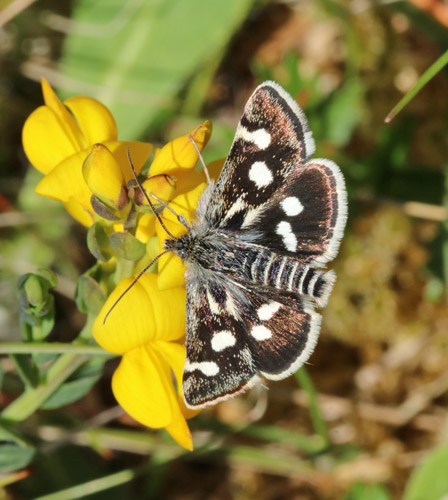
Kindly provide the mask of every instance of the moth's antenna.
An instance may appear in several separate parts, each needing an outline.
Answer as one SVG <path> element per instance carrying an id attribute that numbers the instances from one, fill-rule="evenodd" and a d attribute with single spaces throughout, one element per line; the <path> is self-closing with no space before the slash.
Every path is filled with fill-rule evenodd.
<path id="1" fill-rule="evenodd" d="M 149 195 L 158 201 L 163 207 L 167 209 L 177 217 L 178 221 L 188 229 L 192 229 L 189 225 L 187 220 L 181 215 L 177 214 L 173 208 L 169 206 L 169 204 L 162 200 L 152 193 L 150 191 Z"/>
<path id="2" fill-rule="evenodd" d="M 201 153 L 194 139 L 191 135 L 188 135 L 189 140 L 191 141 L 197 153 L 204 170 L 206 176 L 207 182 L 208 185 L 209 183 L 210 185 L 211 181 L 208 169 L 205 163 Z"/>
<path id="3" fill-rule="evenodd" d="M 154 205 L 149 198 L 145 190 L 139 180 L 132 161 L 130 153 L 130 149 L 128 146 L 127 150 L 127 154 L 128 158 L 133 174 L 135 180 L 142 193 L 143 193 L 147 201 L 153 212 L 157 218 L 162 227 L 169 236 L 174 239 L 176 238 L 167 228 L 162 220 L 160 216 L 155 209 Z"/>
<path id="4" fill-rule="evenodd" d="M 165 250 L 165 251 L 156 256 L 134 279 L 130 285 L 125 289 L 114 303 L 105 316 L 103 321 L 103 325 L 105 324 L 107 319 L 112 311 L 117 305 L 128 291 L 134 286 L 141 277 L 159 258 L 165 254 L 169 252 L 169 250 Z"/>

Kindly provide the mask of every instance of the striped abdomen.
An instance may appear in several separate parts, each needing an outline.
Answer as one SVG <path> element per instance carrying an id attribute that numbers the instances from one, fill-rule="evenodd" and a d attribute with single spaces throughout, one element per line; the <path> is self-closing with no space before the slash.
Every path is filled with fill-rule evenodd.
<path id="1" fill-rule="evenodd" d="M 255 283 L 288 292 L 291 292 L 312 297 L 317 303 L 321 307 L 325 305 L 327 301 L 335 280 L 335 275 L 332 271 L 324 272 L 291 257 L 268 252 L 257 252 L 247 257 L 244 266 L 245 273 L 248 278 Z"/>

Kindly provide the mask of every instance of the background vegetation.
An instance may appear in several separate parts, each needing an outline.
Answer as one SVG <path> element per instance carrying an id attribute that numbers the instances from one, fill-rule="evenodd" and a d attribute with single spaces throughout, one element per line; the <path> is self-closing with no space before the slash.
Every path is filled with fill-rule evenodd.
<path id="1" fill-rule="evenodd" d="M 443 1 L 295 0 L 273 1 L 237 0 L 100 0 L 42 1 L 2 0 L 0 6 L 0 342 L 21 341 L 17 281 L 20 275 L 44 266 L 53 269 L 59 278 L 55 293 L 56 319 L 49 341 L 70 342 L 79 334 L 85 320 L 73 301 L 76 279 L 94 262 L 85 246 L 85 232 L 56 204 L 32 193 L 40 175 L 29 168 L 21 146 L 21 129 L 28 114 L 43 102 L 38 81 L 42 75 L 64 96 L 83 94 L 98 98 L 111 109 L 117 120 L 121 140 L 141 139 L 158 144 L 187 131 L 204 118 L 214 119 L 214 134 L 204 154 L 207 162 L 227 155 L 242 107 L 257 83 L 272 78 L 284 86 L 305 109 L 317 144 L 317 156 L 331 158 L 341 166 L 348 185 L 350 214 L 347 232 L 335 267 L 339 278 L 324 317 L 321 339 L 307 369 L 265 391 L 259 388 L 201 413 L 191 424 L 197 451 L 186 454 L 164 434 L 140 427 L 115 404 L 109 384 L 116 362 L 97 355 L 79 369 L 37 412 L 11 428 L 4 412 L 0 453 L 0 499 L 38 498 L 58 500 L 80 498 L 270 499 L 435 500 L 448 494 L 448 310 L 446 306 L 448 277 L 447 72 L 442 69 L 390 123 L 383 122 L 391 109 L 448 47 L 448 8 Z M 23 358 L 11 354 L 1 358 L 2 406 L 6 408 L 24 390 Z M 52 359 L 34 354 L 42 367 Z"/>

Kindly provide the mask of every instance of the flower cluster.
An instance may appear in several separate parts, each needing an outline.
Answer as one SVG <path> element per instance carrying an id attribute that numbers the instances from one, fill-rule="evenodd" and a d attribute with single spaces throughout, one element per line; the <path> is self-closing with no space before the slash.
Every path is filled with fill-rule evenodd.
<path id="1" fill-rule="evenodd" d="M 180 259 L 170 254 L 161 257 L 157 270 L 151 268 L 129 291 L 103 324 L 105 316 L 120 295 L 132 282 L 133 277 L 145 267 L 160 250 L 167 235 L 136 186 L 129 161 L 130 157 L 146 191 L 155 195 L 188 220 L 192 219 L 199 198 L 205 186 L 205 175 L 195 169 L 199 156 L 188 136 L 192 136 L 200 152 L 206 146 L 211 133 L 211 122 L 205 122 L 183 136 L 176 138 L 158 150 L 148 143 L 133 141 L 119 141 L 116 124 L 109 110 L 95 99 L 80 96 L 69 98 L 63 104 L 44 79 L 42 85 L 45 105 L 38 108 L 28 117 L 23 130 L 23 146 L 31 164 L 45 175 L 36 187 L 36 193 L 63 202 L 68 212 L 78 221 L 90 229 L 94 255 L 98 257 L 101 272 L 95 274 L 98 284 L 108 297 L 93 325 L 93 336 L 103 348 L 123 357 L 113 376 L 112 388 L 117 401 L 130 415 L 143 424 L 153 428 L 165 428 L 180 445 L 192 450 L 192 442 L 186 419 L 196 414 L 185 407 L 181 391 L 181 383 L 185 352 L 185 306 L 184 265 Z M 165 225 L 174 236 L 179 236 L 186 231 L 169 210 L 155 203 Z M 148 171 L 144 167 L 152 151 L 153 158 Z M 217 163 L 211 168 L 216 172 L 223 163 Z"/>

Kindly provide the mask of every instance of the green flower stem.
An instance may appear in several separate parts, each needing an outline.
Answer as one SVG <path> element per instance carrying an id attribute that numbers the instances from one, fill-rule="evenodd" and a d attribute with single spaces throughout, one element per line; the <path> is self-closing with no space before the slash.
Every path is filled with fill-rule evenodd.
<path id="1" fill-rule="evenodd" d="M 94 356 L 102 355 L 105 356 L 115 356 L 98 346 L 66 343 L 60 343 L 32 342 L 28 343 L 18 342 L 10 342 L 6 343 L 0 343 L 0 354 L 21 354 L 54 353 L 58 354 L 61 353 L 82 354 Z"/>
<path id="2" fill-rule="evenodd" d="M 52 365 L 48 371 L 44 381 L 36 388 L 27 388 L 24 393 L 9 405 L 0 415 L 2 419 L 11 422 L 19 422 L 24 420 L 34 413 L 63 382 L 80 366 L 90 358 L 86 355 L 82 355 L 70 353 L 66 353 L 61 355 Z"/>
<path id="3" fill-rule="evenodd" d="M 315 432 L 322 438 L 327 448 L 331 443 L 330 438 L 326 424 L 319 406 L 317 394 L 311 379 L 306 369 L 302 366 L 296 373 L 296 379 L 300 385 L 307 394 L 309 399 L 310 413 Z"/>

